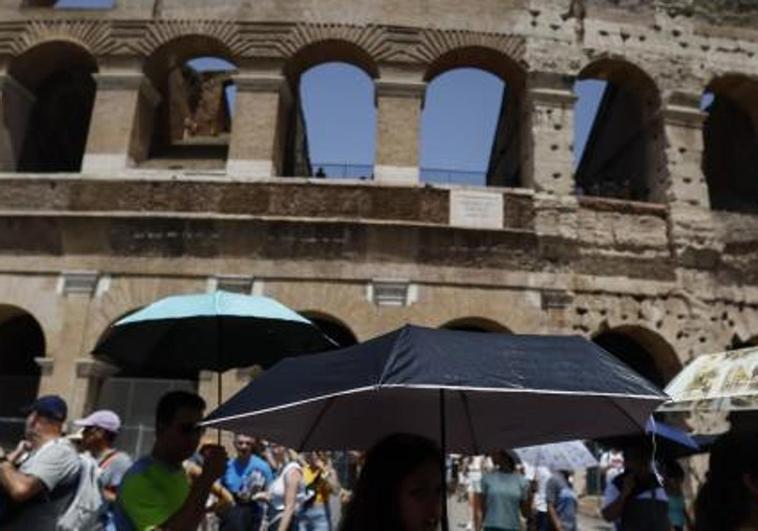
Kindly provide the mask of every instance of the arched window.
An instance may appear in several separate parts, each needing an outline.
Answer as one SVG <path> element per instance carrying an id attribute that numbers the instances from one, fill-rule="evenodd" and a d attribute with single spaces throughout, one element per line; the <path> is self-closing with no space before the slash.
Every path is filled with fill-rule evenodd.
<path id="1" fill-rule="evenodd" d="M 739 75 L 731 75 L 718 78 L 709 84 L 703 98 L 703 108 L 707 115 L 703 128 L 704 153 L 703 158 L 703 169 L 708 187 L 711 207 L 717 210 L 758 213 L 758 81 Z"/>
<path id="2" fill-rule="evenodd" d="M 425 77 L 428 84 L 422 115 L 420 157 L 422 181 L 428 182 L 472 185 L 521 186 L 521 117 L 525 75 L 522 69 L 509 58 L 491 49 L 476 47 L 468 47 L 448 52 L 432 63 Z"/>
<path id="3" fill-rule="evenodd" d="M 442 325 L 440 328 L 463 331 L 484 332 L 492 332 L 509 334 L 512 333 L 508 328 L 497 322 L 488 318 L 476 317 L 466 317 L 452 320 Z"/>
<path id="4" fill-rule="evenodd" d="M 9 70 L 9 75 L 16 83 L 4 85 L 3 112 L 10 127 L 11 155 L 14 161 L 5 161 L 6 167 L 22 172 L 79 172 L 86 145 L 96 86 L 92 74 L 97 71 L 97 65 L 92 55 L 78 44 L 62 41 L 51 41 L 33 47 L 12 61 Z"/>
<path id="5" fill-rule="evenodd" d="M 579 195 L 584 195 L 642 201 L 662 201 L 666 167 L 662 162 L 663 152 L 663 123 L 660 112 L 661 104 L 658 90 L 652 79 L 639 68 L 623 60 L 603 59 L 590 64 L 579 74 L 575 89 L 578 99 L 576 108 L 575 129 L 576 188 Z"/>
<path id="6" fill-rule="evenodd" d="M 13 448 L 24 435 L 24 421 L 20 409 L 31 402 L 36 398 L 39 388 L 40 370 L 34 358 L 45 357 L 46 350 L 44 334 L 39 324 L 33 316 L 18 307 L 0 304 L 0 445 L 6 448 Z"/>
<path id="7" fill-rule="evenodd" d="M 155 107 L 143 98 L 140 105 L 140 121 L 131 151 L 136 161 L 144 168 L 179 170 L 221 170 L 225 169 L 229 148 L 235 91 L 232 76 L 237 69 L 226 46 L 210 38 L 189 36 L 175 39 L 159 48 L 146 62 L 145 73 L 160 97 Z"/>
<path id="8" fill-rule="evenodd" d="M 364 180 L 373 178 L 376 135 L 376 114 L 373 78 L 378 77 L 377 68 L 369 54 L 353 43 L 336 40 L 325 40 L 307 46 L 295 54 L 284 69 L 292 91 L 296 98 L 290 112 L 285 153 L 284 174 L 288 176 L 299 176 L 323 178 L 351 178 Z"/>
<path id="9" fill-rule="evenodd" d="M 593 337 L 593 341 L 653 383 L 662 388 L 681 370 L 682 366 L 673 348 L 661 337 L 657 334 L 644 328 L 630 326 L 628 327 L 619 327 L 599 333 Z"/>
<path id="10" fill-rule="evenodd" d="M 116 367 L 117 371 L 114 375 L 104 379 L 100 383 L 93 409 L 109 409 L 114 411 L 121 417 L 122 427 L 117 442 L 117 446 L 133 455 L 139 456 L 149 453 L 154 441 L 155 408 L 160 398 L 169 391 L 182 390 L 198 392 L 198 371 L 145 371 Z M 141 308 L 135 308 L 114 320 L 112 324 Z"/>

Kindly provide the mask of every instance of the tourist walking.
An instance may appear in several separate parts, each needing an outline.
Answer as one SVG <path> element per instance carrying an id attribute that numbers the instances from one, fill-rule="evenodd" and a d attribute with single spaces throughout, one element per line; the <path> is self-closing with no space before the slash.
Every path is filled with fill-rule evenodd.
<path id="1" fill-rule="evenodd" d="M 731 431 L 718 438 L 711 449 L 710 464 L 706 479 L 698 493 L 695 504 L 695 531 L 758 531 L 758 450 L 758 432 L 737 432 Z"/>
<path id="2" fill-rule="evenodd" d="M 67 416 L 67 406 L 65 401 L 57 395 L 47 395 L 37 399 L 26 409 L 25 440 L 9 457 L 0 449 L 0 489 L 6 496 L 5 521 L 0 528 L 5 531 L 53 530 L 74 499 L 78 485 L 81 466 L 79 456 L 73 445 L 62 436 L 63 426 Z"/>
<path id="3" fill-rule="evenodd" d="M 339 492 L 340 486 L 337 475 L 328 456 L 318 452 L 309 452 L 305 454 L 306 463 L 303 472 L 307 498 L 304 502 L 299 518 L 299 531 L 332 531 L 331 521 L 330 500 L 333 493 Z"/>
<path id="4" fill-rule="evenodd" d="M 506 450 L 496 450 L 491 456 L 495 468 L 490 472 L 483 474 L 481 482 L 481 491 L 477 499 L 475 515 L 475 525 L 476 531 L 521 531 L 521 516 L 527 519 L 530 515 L 535 487 L 534 482 L 530 482 L 522 475 L 515 472 L 515 460 Z"/>
<path id="5" fill-rule="evenodd" d="M 606 487 L 603 501 L 602 516 L 606 521 L 615 523 L 617 531 L 670 531 L 670 522 L 668 516 L 668 496 L 652 470 L 652 443 L 646 439 L 623 449 L 625 468 L 623 473 L 615 477 Z"/>
<path id="6" fill-rule="evenodd" d="M 441 453 L 435 442 L 419 435 L 407 434 L 395 434 L 387 437 L 374 446 L 367 454 L 363 468 L 354 488 L 352 497 L 346 507 L 339 531 L 433 531 L 438 529 L 441 517 L 441 501 L 444 487 L 443 483 Z"/>
<path id="7" fill-rule="evenodd" d="M 270 450 L 272 459 L 275 465 L 277 476 L 272 482 L 268 492 L 270 505 L 268 517 L 268 529 L 272 531 L 296 531 L 298 527 L 298 520 L 299 512 L 306 497 L 303 469 L 295 453 L 280 445 L 271 445 Z"/>
<path id="8" fill-rule="evenodd" d="M 161 398 L 157 407 L 155 425 L 155 440 L 151 454 L 140 459 L 129 469 L 123 479 L 116 503 L 116 520 L 118 529 L 144 531 L 155 529 L 188 530 L 197 529 L 205 515 L 206 502 L 214 484 L 225 470 L 227 457 L 222 447 L 209 445 L 201 449 L 204 459 L 201 473 L 191 486 L 183 468 L 183 462 L 195 453 L 203 431 L 199 424 L 202 419 L 205 403 L 198 395 L 184 391 L 171 391 Z"/>
<path id="9" fill-rule="evenodd" d="M 83 419 L 78 420 L 73 423 L 82 429 L 80 447 L 96 460 L 99 471 L 99 482 L 103 499 L 106 504 L 106 508 L 103 514 L 105 531 L 111 531 L 115 530 L 114 514 L 112 505 L 116 499 L 118 489 L 125 473 L 133 464 L 131 457 L 127 454 L 114 448 L 115 442 L 121 427 L 120 417 L 114 412 L 109 410 L 98 410 Z"/>
<path id="10" fill-rule="evenodd" d="M 577 496 L 573 489 L 571 482 L 570 472 L 566 471 L 555 471 L 547 482 L 545 489 L 545 499 L 548 515 L 547 531 L 577 531 L 577 515 L 578 503 Z"/>
<path id="11" fill-rule="evenodd" d="M 268 462 L 261 457 L 262 451 L 258 439 L 242 434 L 235 434 L 234 445 L 237 455 L 228 461 L 225 472 L 221 479 L 221 483 L 225 489 L 231 493 L 234 498 L 235 505 L 225 512 L 221 517 L 220 530 L 225 531 L 247 531 L 259 529 L 262 521 L 265 507 L 262 503 L 266 495 L 267 490 L 273 480 L 273 472 Z"/>

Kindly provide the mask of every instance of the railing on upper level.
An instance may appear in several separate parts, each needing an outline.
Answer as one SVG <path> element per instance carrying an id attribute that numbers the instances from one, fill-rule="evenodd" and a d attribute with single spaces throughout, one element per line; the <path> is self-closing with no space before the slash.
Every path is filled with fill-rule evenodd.
<path id="1" fill-rule="evenodd" d="M 443 168 L 420 168 L 420 180 L 425 183 L 456 184 L 479 186 L 486 186 L 486 171 L 474 171 Z M 374 169 L 373 165 L 346 162 L 342 163 L 334 162 L 311 162 L 312 173 L 311 177 L 320 178 L 340 178 L 366 180 L 373 180 Z"/>
<path id="2" fill-rule="evenodd" d="M 486 171 L 474 171 L 438 168 L 422 168 L 420 170 L 420 181 L 428 183 L 453 184 L 457 184 L 479 186 L 486 186 Z"/>

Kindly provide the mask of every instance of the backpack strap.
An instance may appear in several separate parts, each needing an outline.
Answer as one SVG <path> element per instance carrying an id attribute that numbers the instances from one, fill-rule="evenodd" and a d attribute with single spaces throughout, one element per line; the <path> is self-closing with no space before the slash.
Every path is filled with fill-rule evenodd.
<path id="1" fill-rule="evenodd" d="M 112 449 L 106 453 L 98 462 L 98 469 L 104 470 L 107 466 L 118 454 L 118 450 Z"/>

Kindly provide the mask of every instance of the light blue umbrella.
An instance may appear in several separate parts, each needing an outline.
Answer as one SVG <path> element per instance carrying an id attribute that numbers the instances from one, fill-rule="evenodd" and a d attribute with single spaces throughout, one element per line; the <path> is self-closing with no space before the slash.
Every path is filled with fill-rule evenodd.
<path id="1" fill-rule="evenodd" d="M 224 371 L 229 369 L 259 365 L 267 367 L 285 356 L 329 350 L 336 345 L 307 319 L 271 298 L 216 291 L 211 293 L 169 296 L 117 321 L 94 349 L 95 356 L 117 366 L 150 370 L 178 369 Z"/>

